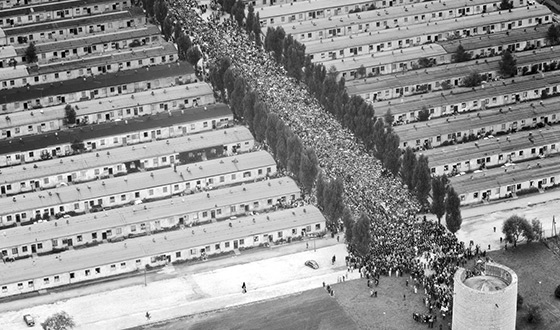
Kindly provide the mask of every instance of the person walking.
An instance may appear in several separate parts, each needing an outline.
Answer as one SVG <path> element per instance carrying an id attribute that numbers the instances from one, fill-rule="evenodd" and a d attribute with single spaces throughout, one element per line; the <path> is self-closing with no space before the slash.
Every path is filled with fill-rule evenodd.
<path id="1" fill-rule="evenodd" d="M 247 292 L 246 288 L 246 284 L 247 283 L 243 282 L 242 287 L 242 293 L 246 293 Z"/>
<path id="2" fill-rule="evenodd" d="M 147 320 L 150 320 L 151 318 L 151 316 L 149 312 L 146 312 L 145 316 Z"/>

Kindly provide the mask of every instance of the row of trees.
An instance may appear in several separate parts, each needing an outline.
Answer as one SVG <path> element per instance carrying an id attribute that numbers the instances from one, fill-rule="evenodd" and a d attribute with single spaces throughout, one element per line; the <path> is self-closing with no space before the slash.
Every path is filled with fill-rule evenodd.
<path id="1" fill-rule="evenodd" d="M 422 207 L 427 210 L 430 204 L 428 199 L 431 191 L 432 202 L 429 210 L 438 217 L 438 223 L 441 223 L 441 218 L 446 214 L 446 225 L 449 230 L 454 233 L 458 231 L 462 223 L 462 219 L 460 211 L 460 200 L 455 190 L 451 187 L 448 179 L 445 175 L 433 177 L 431 175 L 427 157 L 421 154 L 417 157 L 411 148 L 407 147 L 404 152 L 401 170 L 400 174 L 403 181 L 411 192 L 415 194 Z"/>
<path id="2" fill-rule="evenodd" d="M 225 57 L 217 60 L 210 70 L 210 79 L 215 89 L 220 92 L 224 100 L 228 102 L 236 119 L 245 122 L 257 141 L 266 143 L 277 161 L 279 168 L 289 171 L 296 180 L 300 182 L 304 192 L 311 193 L 319 170 L 317 157 L 313 148 L 305 147 L 302 142 L 281 119 L 278 115 L 269 111 L 266 104 L 260 100 L 258 93 L 248 85 L 242 75 L 233 68 L 229 58 Z"/>
<path id="3" fill-rule="evenodd" d="M 286 35 L 281 27 L 268 29 L 264 44 L 265 50 L 271 52 L 275 60 L 283 65 L 289 75 L 299 80 L 300 75 L 312 94 L 342 125 L 352 131 L 381 162 L 388 173 L 395 176 L 399 174 L 410 191 L 416 195 L 422 206 L 428 209 L 429 203 L 428 198 L 432 185 L 432 181 L 427 157 L 421 155 L 417 158 L 412 149 L 408 148 L 402 153 L 399 148 L 400 140 L 392 128 L 393 117 L 389 110 L 383 117 L 376 117 L 373 107 L 362 98 L 355 95 L 349 96 L 346 91 L 344 79 L 337 80 L 337 71 L 331 68 L 328 72 L 322 64 L 313 64 L 305 54 L 305 47 L 291 37 Z M 448 227 L 452 232 L 456 232 L 460 227 L 462 220 L 460 212 L 460 201 L 458 196 L 446 181 L 444 195 L 435 202 L 441 204 L 444 210 L 439 219 L 445 214 Z M 303 71 L 301 66 L 290 66 L 286 63 L 303 63 Z M 297 48 L 299 52 L 289 51 Z"/>
<path id="4" fill-rule="evenodd" d="M 146 16 L 155 20 L 160 26 L 163 35 L 166 41 L 174 40 L 177 45 L 179 60 L 186 61 L 195 66 L 202 57 L 202 54 L 198 45 L 193 44 L 189 36 L 185 34 L 179 22 L 173 20 L 172 16 L 167 14 L 169 13 L 166 0 L 142 0 L 143 7 L 146 13 Z"/>

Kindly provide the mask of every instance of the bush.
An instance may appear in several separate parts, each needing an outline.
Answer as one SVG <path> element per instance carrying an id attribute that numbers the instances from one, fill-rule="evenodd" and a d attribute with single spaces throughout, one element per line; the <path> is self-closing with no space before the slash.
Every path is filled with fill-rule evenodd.
<path id="1" fill-rule="evenodd" d="M 555 291 L 555 295 L 557 299 L 558 297 L 560 300 L 560 285 L 558 285 Z"/>
<path id="2" fill-rule="evenodd" d="M 523 298 L 518 292 L 517 297 L 517 310 L 520 310 L 522 308 L 524 299 Z"/>
<path id="3" fill-rule="evenodd" d="M 529 307 L 529 311 L 527 315 L 527 322 L 533 324 L 538 324 L 542 322 L 543 320 L 542 312 L 541 311 L 540 306 L 536 305 L 530 305 Z"/>

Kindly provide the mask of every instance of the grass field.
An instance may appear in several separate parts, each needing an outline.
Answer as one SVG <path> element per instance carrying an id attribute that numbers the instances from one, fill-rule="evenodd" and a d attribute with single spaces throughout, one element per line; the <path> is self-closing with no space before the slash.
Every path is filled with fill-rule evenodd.
<path id="1" fill-rule="evenodd" d="M 329 297 L 324 289 L 316 289 L 281 298 L 175 320 L 163 324 L 135 329 L 169 330 L 242 329 L 256 329 L 347 330 L 377 329 L 382 330 L 427 329 L 427 325 L 413 321 L 412 316 L 413 312 L 426 313 L 427 309 L 423 306 L 421 292 L 415 295 L 410 287 L 405 286 L 406 277 L 398 277 L 382 277 L 379 286 L 374 289 L 378 291 L 378 298 L 370 297 L 366 282 L 362 279 L 340 283 L 331 284 L 335 291 L 335 298 Z M 493 260 L 511 268 L 517 273 L 519 280 L 518 290 L 524 299 L 524 307 L 518 311 L 517 322 L 517 330 L 560 330 L 560 301 L 553 296 L 554 288 L 560 283 L 560 259 L 540 242 L 527 245 L 520 245 L 514 250 L 491 252 L 490 256 Z M 540 305 L 545 322 L 537 325 L 526 323 L 527 304 Z M 450 318 L 444 321 L 439 317 L 433 329 L 439 329 L 440 323 L 445 330 L 449 329 Z"/>
<path id="2" fill-rule="evenodd" d="M 295 329 L 353 330 L 357 329 L 353 321 L 340 307 L 335 298 L 329 297 L 323 288 L 304 292 L 299 294 L 233 308 L 176 320 L 166 324 L 137 329 L 178 330 L 205 330 L 209 329 L 224 330 L 238 330 L 265 329 L 270 330 Z"/>
<path id="3" fill-rule="evenodd" d="M 533 243 L 526 245 L 519 245 L 515 250 L 509 249 L 506 251 L 501 250 L 490 253 L 490 257 L 495 261 L 509 267 L 515 271 L 518 276 L 518 292 L 524 299 L 524 307 L 518 311 L 517 318 L 517 329 L 522 330 L 530 329 L 555 330 L 560 329 L 560 300 L 554 297 L 554 291 L 556 286 L 560 284 L 560 258 L 551 252 L 546 246 L 541 243 Z M 544 323 L 535 325 L 526 322 L 527 308 L 528 303 L 541 306 Z"/>
<path id="4" fill-rule="evenodd" d="M 415 311 L 423 313 L 428 312 L 423 306 L 420 292 L 416 295 L 412 292 L 412 287 L 405 287 L 405 277 L 398 278 L 394 277 L 390 278 L 383 277 L 377 289 L 378 293 L 378 298 L 371 298 L 365 280 L 357 280 L 340 283 L 331 284 L 335 292 L 335 298 L 330 297 L 323 288 L 307 291 L 302 293 L 268 301 L 195 316 L 171 321 L 165 324 L 144 327 L 136 329 L 168 330 L 239 329 L 260 329 L 343 330 L 376 329 L 398 330 L 407 329 L 427 329 L 427 325 L 413 321 L 411 314 Z M 436 323 L 434 328 L 439 330 L 439 323 Z M 402 295 L 406 293 L 406 301 Z"/>

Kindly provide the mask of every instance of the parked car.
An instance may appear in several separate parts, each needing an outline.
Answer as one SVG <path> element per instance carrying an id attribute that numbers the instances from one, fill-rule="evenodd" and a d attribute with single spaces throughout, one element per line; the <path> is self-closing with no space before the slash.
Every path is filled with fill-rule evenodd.
<path id="1" fill-rule="evenodd" d="M 34 317 L 29 314 L 27 314 L 23 316 L 23 319 L 27 326 L 32 327 L 36 324 L 35 323 Z"/>
<path id="2" fill-rule="evenodd" d="M 309 260 L 305 262 L 305 265 L 313 269 L 318 269 L 319 267 L 318 263 L 314 260 Z"/>

